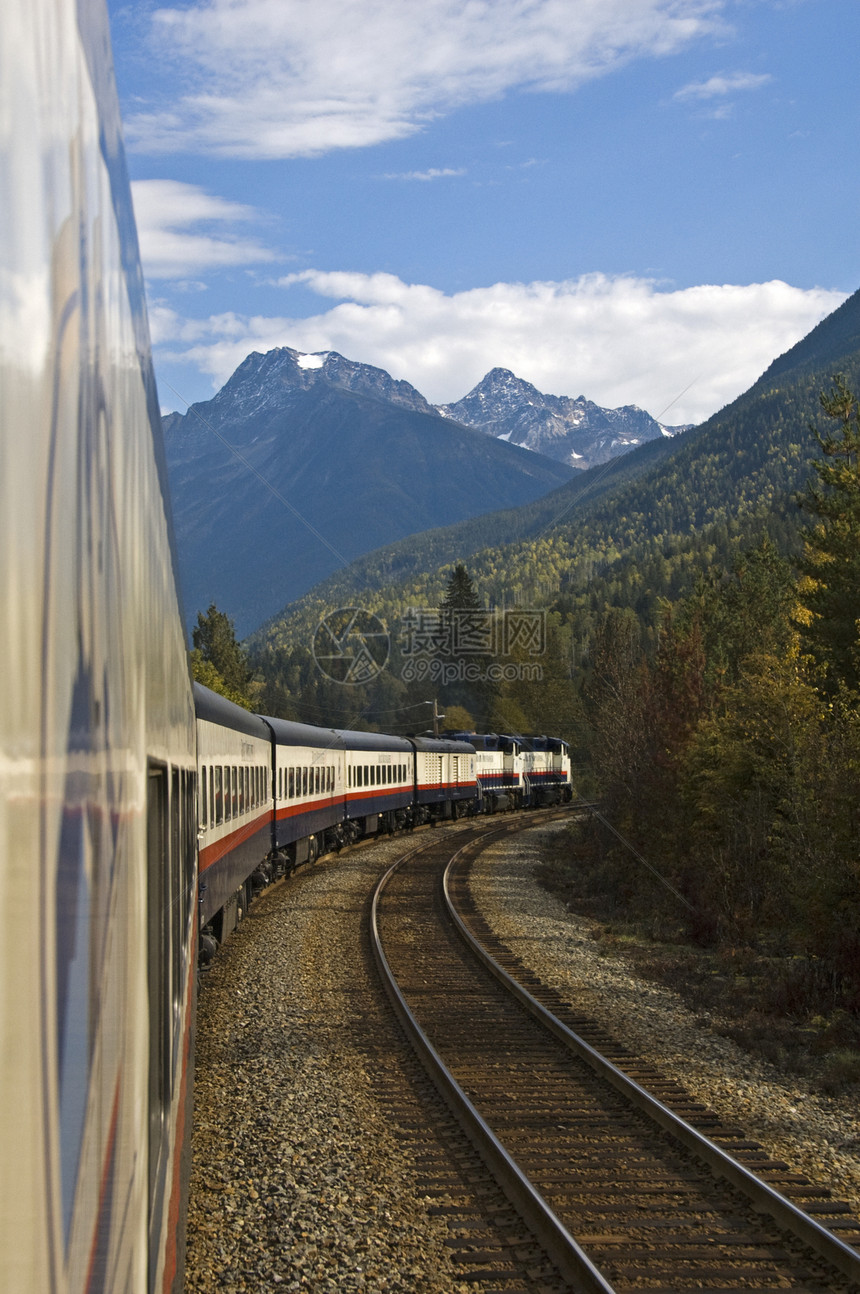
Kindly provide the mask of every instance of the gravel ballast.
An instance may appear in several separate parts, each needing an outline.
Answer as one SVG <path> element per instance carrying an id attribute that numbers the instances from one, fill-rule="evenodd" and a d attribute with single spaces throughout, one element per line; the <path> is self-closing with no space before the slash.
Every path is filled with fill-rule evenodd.
<path id="1" fill-rule="evenodd" d="M 718 1023 L 701 1020 L 671 989 L 640 977 L 621 951 L 608 952 L 590 935 L 594 922 L 577 916 L 538 883 L 535 872 L 541 861 L 541 840 L 546 832 L 558 833 L 567 830 L 564 823 L 531 830 L 484 852 L 473 873 L 472 890 L 485 915 L 498 934 L 537 975 L 673 1079 L 726 1120 L 736 1122 L 770 1152 L 847 1202 L 860 1218 L 860 1118 L 853 1102 L 818 1095 L 793 1076 L 789 1079 L 768 1063 L 752 1057 L 717 1031 Z"/>

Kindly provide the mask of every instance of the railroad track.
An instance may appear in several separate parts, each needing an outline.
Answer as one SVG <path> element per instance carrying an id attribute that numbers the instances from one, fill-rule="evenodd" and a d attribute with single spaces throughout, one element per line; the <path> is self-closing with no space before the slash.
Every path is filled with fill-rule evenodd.
<path id="1" fill-rule="evenodd" d="M 490 838 L 529 826 L 534 814 L 500 828 L 483 826 L 413 849 L 386 874 L 373 897 L 372 923 L 375 957 L 392 1002 L 421 1059 L 502 1189 L 544 1248 L 566 1285 L 576 1291 L 789 1289 L 807 1291 L 860 1290 L 860 1229 L 845 1206 L 771 1159 L 739 1129 L 727 1127 L 678 1087 L 595 1031 L 584 1020 L 557 1018 L 566 1012 L 493 938 L 468 897 L 468 862 Z"/>

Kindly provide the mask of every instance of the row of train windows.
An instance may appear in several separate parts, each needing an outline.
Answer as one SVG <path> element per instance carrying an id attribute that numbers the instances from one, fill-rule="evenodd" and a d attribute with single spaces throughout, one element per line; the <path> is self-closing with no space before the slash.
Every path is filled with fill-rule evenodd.
<path id="1" fill-rule="evenodd" d="M 268 769 L 264 766 L 241 766 L 203 765 L 201 769 L 201 822 L 203 826 L 216 827 L 264 804 L 269 798 Z"/>
<path id="2" fill-rule="evenodd" d="M 405 783 L 407 779 L 407 764 L 359 765 L 349 768 L 349 786 L 354 787 L 388 785 Z"/>
<path id="3" fill-rule="evenodd" d="M 296 798 L 303 796 L 334 792 L 335 785 L 335 766 L 318 765 L 313 767 L 295 767 L 279 769 L 277 776 L 278 800 Z"/>

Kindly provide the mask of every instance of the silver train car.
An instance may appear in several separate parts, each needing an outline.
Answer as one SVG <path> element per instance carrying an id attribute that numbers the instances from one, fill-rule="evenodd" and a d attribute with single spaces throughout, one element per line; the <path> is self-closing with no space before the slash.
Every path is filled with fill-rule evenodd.
<path id="1" fill-rule="evenodd" d="M 3 897 L 0 981 L 0 1289 L 13 1294 L 179 1293 L 184 1243 L 183 1156 L 190 1117 L 190 1064 L 196 957 L 196 742 L 193 704 L 175 573 L 158 413 L 136 237 L 121 141 L 106 14 L 101 0 L 5 0 L 0 9 L 0 87 L 3 133 L 0 220 L 0 553 L 0 645 L 7 683 L 0 691 L 0 881 Z"/>

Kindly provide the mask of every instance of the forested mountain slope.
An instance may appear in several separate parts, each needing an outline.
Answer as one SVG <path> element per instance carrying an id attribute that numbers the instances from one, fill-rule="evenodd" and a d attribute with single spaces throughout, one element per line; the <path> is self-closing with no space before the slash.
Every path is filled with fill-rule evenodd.
<path id="1" fill-rule="evenodd" d="M 379 613 L 396 617 L 407 604 L 433 605 L 444 583 L 444 567 L 464 559 L 485 599 L 494 603 L 537 601 L 546 605 L 560 595 L 571 609 L 571 598 L 591 608 L 628 603 L 640 607 L 660 596 L 677 597 L 689 588 L 697 572 L 713 562 L 728 562 L 743 538 L 766 529 L 783 549 L 791 547 L 798 520 L 792 494 L 805 483 L 816 447 L 808 425 L 819 419 L 819 393 L 841 372 L 852 386 L 860 386 L 860 292 L 856 294 L 771 366 L 752 388 L 700 427 L 667 441 L 650 443 L 609 464 L 585 473 L 533 504 L 422 535 L 372 553 L 333 577 L 254 636 L 255 646 L 302 641 L 322 610 L 354 600 Z"/>

